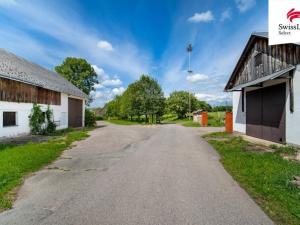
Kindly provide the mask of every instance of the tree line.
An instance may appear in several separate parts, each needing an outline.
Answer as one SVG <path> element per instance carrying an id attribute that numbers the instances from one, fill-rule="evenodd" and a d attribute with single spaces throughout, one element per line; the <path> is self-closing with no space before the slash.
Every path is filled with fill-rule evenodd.
<path id="1" fill-rule="evenodd" d="M 129 85 L 125 92 L 121 95 L 116 97 L 105 105 L 106 117 L 110 118 L 115 117 L 125 119 L 132 119 L 134 118 L 140 120 L 142 116 L 146 121 L 154 122 L 158 120 L 159 121 L 164 112 L 165 105 L 165 101 L 164 94 L 161 87 L 156 80 L 151 77 L 146 75 L 142 75 L 140 79 L 133 83 Z"/>
<path id="2" fill-rule="evenodd" d="M 109 119 L 113 118 L 135 120 L 143 120 L 151 123 L 160 121 L 161 117 L 165 114 L 176 114 L 179 119 L 185 118 L 189 112 L 189 97 L 191 104 L 191 111 L 200 110 L 213 111 L 214 107 L 203 101 L 198 100 L 193 94 L 190 94 L 186 91 L 175 91 L 171 93 L 169 97 L 165 98 L 161 87 L 155 79 L 147 75 L 142 75 L 140 79 L 129 85 L 125 92 L 121 95 L 117 96 L 104 106 L 105 116 Z"/>
<path id="3" fill-rule="evenodd" d="M 105 105 L 103 110 L 102 110 L 107 118 L 114 118 L 136 120 L 142 120 L 153 123 L 153 122 L 160 121 L 160 118 L 165 114 L 176 114 L 179 119 L 185 118 L 189 112 L 189 100 L 191 104 L 191 111 L 199 110 L 212 111 L 231 111 L 231 106 L 216 106 L 214 107 L 203 101 L 198 100 L 194 95 L 186 91 L 173 91 L 166 99 L 161 87 L 155 79 L 147 75 L 142 75 L 140 79 L 130 84 L 123 94 L 116 97 Z M 98 83 L 97 75 L 93 68 L 85 59 L 79 58 L 67 57 L 62 64 L 55 67 L 55 71 L 60 74 L 88 95 L 95 90 L 94 86 Z M 86 116 L 85 120 L 88 125 L 95 123 L 95 114 L 86 109 Z M 94 100 L 90 96 L 90 98 L 87 105 Z"/>

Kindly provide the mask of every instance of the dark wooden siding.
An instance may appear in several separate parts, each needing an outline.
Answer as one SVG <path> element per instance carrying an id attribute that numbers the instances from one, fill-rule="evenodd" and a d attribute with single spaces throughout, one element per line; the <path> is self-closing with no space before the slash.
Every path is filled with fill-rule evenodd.
<path id="1" fill-rule="evenodd" d="M 60 92 L 58 92 L 50 90 L 20 82 L 8 79 L 2 78 L 0 78 L 0 101 L 17 102 L 29 103 L 33 103 L 53 105 L 60 105 L 61 103 L 61 96 Z"/>
<path id="2" fill-rule="evenodd" d="M 271 74 L 287 68 L 293 65 L 296 65 L 300 63 L 300 46 L 293 44 L 276 45 L 270 46 L 268 44 L 268 40 L 263 38 L 257 38 L 252 45 L 250 50 L 245 57 L 245 58 L 241 65 L 238 69 L 235 76 L 232 81 L 230 86 L 233 87 L 242 84 L 244 84 L 257 79 Z M 255 65 L 255 55 L 262 53 L 262 64 L 258 66 Z"/>
<path id="3" fill-rule="evenodd" d="M 68 126 L 71 127 L 82 127 L 82 119 L 83 119 L 82 115 L 83 101 L 79 99 L 69 98 L 68 99 Z"/>

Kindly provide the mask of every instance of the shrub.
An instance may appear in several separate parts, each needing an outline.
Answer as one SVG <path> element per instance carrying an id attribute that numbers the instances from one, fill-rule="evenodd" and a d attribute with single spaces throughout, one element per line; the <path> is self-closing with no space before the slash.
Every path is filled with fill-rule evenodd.
<path id="1" fill-rule="evenodd" d="M 29 123 L 32 135 L 33 134 L 41 134 L 45 135 L 54 133 L 56 129 L 56 125 L 53 121 L 53 113 L 49 106 L 45 112 L 42 111 L 40 105 L 38 105 L 34 103 L 31 111 L 31 115 L 29 117 Z"/>
<path id="2" fill-rule="evenodd" d="M 29 117 L 29 123 L 32 135 L 33 134 L 41 134 L 43 130 L 43 128 L 42 127 L 45 121 L 45 115 L 42 111 L 40 106 L 34 103 L 31 111 L 31 115 Z"/>
<path id="3" fill-rule="evenodd" d="M 88 109 L 85 109 L 85 126 L 88 127 L 92 127 L 96 125 L 96 116 L 94 112 Z"/>
<path id="4" fill-rule="evenodd" d="M 44 133 L 47 134 L 52 134 L 54 133 L 56 129 L 56 125 L 53 121 L 53 112 L 50 108 L 49 105 L 46 112 L 45 111 L 46 123 L 46 128 L 44 129 Z"/>
<path id="5" fill-rule="evenodd" d="M 104 120 L 103 116 L 99 115 L 97 115 L 96 118 L 97 121 L 102 120 Z"/>

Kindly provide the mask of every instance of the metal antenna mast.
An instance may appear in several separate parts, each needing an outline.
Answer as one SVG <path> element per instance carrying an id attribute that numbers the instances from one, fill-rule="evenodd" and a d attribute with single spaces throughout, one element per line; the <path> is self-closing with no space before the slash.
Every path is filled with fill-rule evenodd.
<path id="1" fill-rule="evenodd" d="M 190 44 L 189 43 L 186 49 L 187 50 L 189 59 L 188 58 L 189 64 L 188 73 L 191 74 L 192 74 L 192 71 L 190 67 L 190 63 L 191 53 L 193 49 L 192 45 Z M 191 92 L 189 89 L 189 120 L 191 120 Z"/>

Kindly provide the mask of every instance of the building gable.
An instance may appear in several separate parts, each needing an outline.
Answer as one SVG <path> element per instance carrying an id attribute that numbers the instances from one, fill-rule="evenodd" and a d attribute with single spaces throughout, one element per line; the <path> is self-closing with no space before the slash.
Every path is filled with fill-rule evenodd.
<path id="1" fill-rule="evenodd" d="M 256 35 L 252 35 L 249 40 L 229 80 L 225 88 L 225 91 L 229 91 L 235 87 L 266 77 L 272 74 L 277 73 L 281 71 L 288 71 L 288 69 L 300 63 L 300 46 L 295 44 L 291 44 L 268 46 L 268 38 L 266 37 Z"/>

